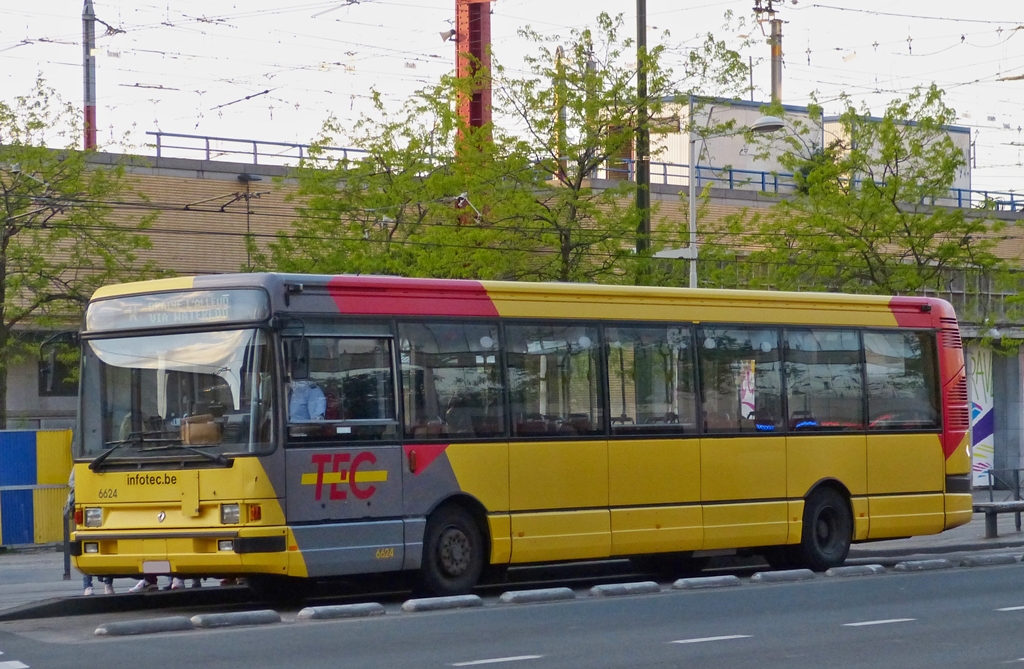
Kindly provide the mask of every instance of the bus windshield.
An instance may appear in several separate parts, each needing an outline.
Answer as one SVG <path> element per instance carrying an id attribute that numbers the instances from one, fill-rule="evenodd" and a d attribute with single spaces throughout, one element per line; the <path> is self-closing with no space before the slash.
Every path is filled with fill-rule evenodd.
<path id="1" fill-rule="evenodd" d="M 82 387 L 82 432 L 77 455 L 82 458 L 96 458 L 105 453 L 107 462 L 146 459 L 208 459 L 224 463 L 226 456 L 262 453 L 272 449 L 273 428 L 271 358 L 266 334 L 257 329 L 89 340 L 85 342 Z"/>

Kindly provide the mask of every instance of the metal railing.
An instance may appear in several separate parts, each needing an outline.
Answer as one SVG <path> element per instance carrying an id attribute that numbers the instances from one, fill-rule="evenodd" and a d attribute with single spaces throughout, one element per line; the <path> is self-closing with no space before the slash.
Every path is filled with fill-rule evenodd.
<path id="1" fill-rule="evenodd" d="M 167 157 L 195 158 L 197 154 L 201 154 L 205 160 L 233 160 L 249 162 L 256 164 L 295 166 L 303 159 L 309 158 L 310 144 L 305 144 L 207 136 L 147 131 L 146 135 L 155 136 L 155 141 L 148 145 L 155 148 L 157 158 Z M 318 157 L 340 160 L 348 160 L 368 154 L 365 150 L 351 148 L 327 146 L 319 147 L 323 155 Z"/>
<path id="2" fill-rule="evenodd" d="M 309 157 L 310 145 L 306 144 L 219 137 L 150 131 L 145 134 L 155 137 L 155 142 L 149 145 L 155 149 L 157 157 L 172 157 L 195 158 L 197 154 L 208 160 L 244 160 L 253 164 L 267 164 L 292 166 Z M 699 191 L 707 185 L 733 190 L 752 190 L 765 193 L 784 194 L 796 192 L 797 185 L 793 174 L 699 165 L 695 169 L 696 187 Z M 997 211 L 1024 212 L 1024 193 L 953 188 L 945 198 L 931 198 L 926 204 L 960 208 L 991 208 Z M 690 169 L 686 164 L 652 161 L 650 165 L 651 184 L 688 186 Z M 631 159 L 620 159 L 597 170 L 594 177 L 613 180 L 635 180 L 635 161 Z M 323 152 L 317 158 L 340 160 L 352 160 L 369 154 L 365 150 L 331 146 L 318 148 Z"/>
<path id="3" fill-rule="evenodd" d="M 989 501 L 1021 501 L 1021 469 L 1004 468 L 1000 469 L 991 468 L 986 471 L 988 479 Z M 1000 490 L 1006 493 L 1007 497 L 1002 500 L 995 500 L 994 492 L 998 484 Z M 1020 532 L 1022 525 L 1020 512 L 1014 513 L 1016 531 Z"/>

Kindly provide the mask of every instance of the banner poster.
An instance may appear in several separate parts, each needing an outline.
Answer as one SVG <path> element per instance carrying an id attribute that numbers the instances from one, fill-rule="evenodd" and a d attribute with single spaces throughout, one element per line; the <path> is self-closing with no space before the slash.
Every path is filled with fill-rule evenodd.
<path id="1" fill-rule="evenodd" d="M 985 348 L 971 346 L 966 348 L 966 367 L 971 415 L 971 435 L 970 439 L 972 460 L 973 486 L 978 487 L 989 485 L 988 470 L 994 467 L 994 419 L 992 365 L 992 351 Z"/>

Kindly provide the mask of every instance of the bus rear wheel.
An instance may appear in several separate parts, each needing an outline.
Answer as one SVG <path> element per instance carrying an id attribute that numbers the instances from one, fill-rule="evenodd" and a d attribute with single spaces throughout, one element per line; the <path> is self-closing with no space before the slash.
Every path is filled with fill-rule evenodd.
<path id="1" fill-rule="evenodd" d="M 825 487 L 814 491 L 805 502 L 800 550 L 802 561 L 809 568 L 816 571 L 823 571 L 843 564 L 850 549 L 852 538 L 852 517 L 849 504 L 843 495 L 831 488 Z"/>
<path id="2" fill-rule="evenodd" d="M 449 504 L 438 509 L 428 519 L 425 531 L 421 570 L 422 588 L 426 594 L 441 596 L 459 595 L 469 593 L 478 581 L 484 565 L 484 555 L 482 533 L 472 516 L 460 507 Z"/>

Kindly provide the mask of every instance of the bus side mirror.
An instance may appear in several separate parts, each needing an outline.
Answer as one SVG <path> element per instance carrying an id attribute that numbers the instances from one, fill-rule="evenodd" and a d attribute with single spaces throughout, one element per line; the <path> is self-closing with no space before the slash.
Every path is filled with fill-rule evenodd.
<path id="1" fill-rule="evenodd" d="M 296 339 L 291 340 L 289 348 L 289 357 L 290 377 L 294 380 L 301 380 L 309 378 L 309 353 L 310 351 L 309 342 L 304 336 Z"/>

